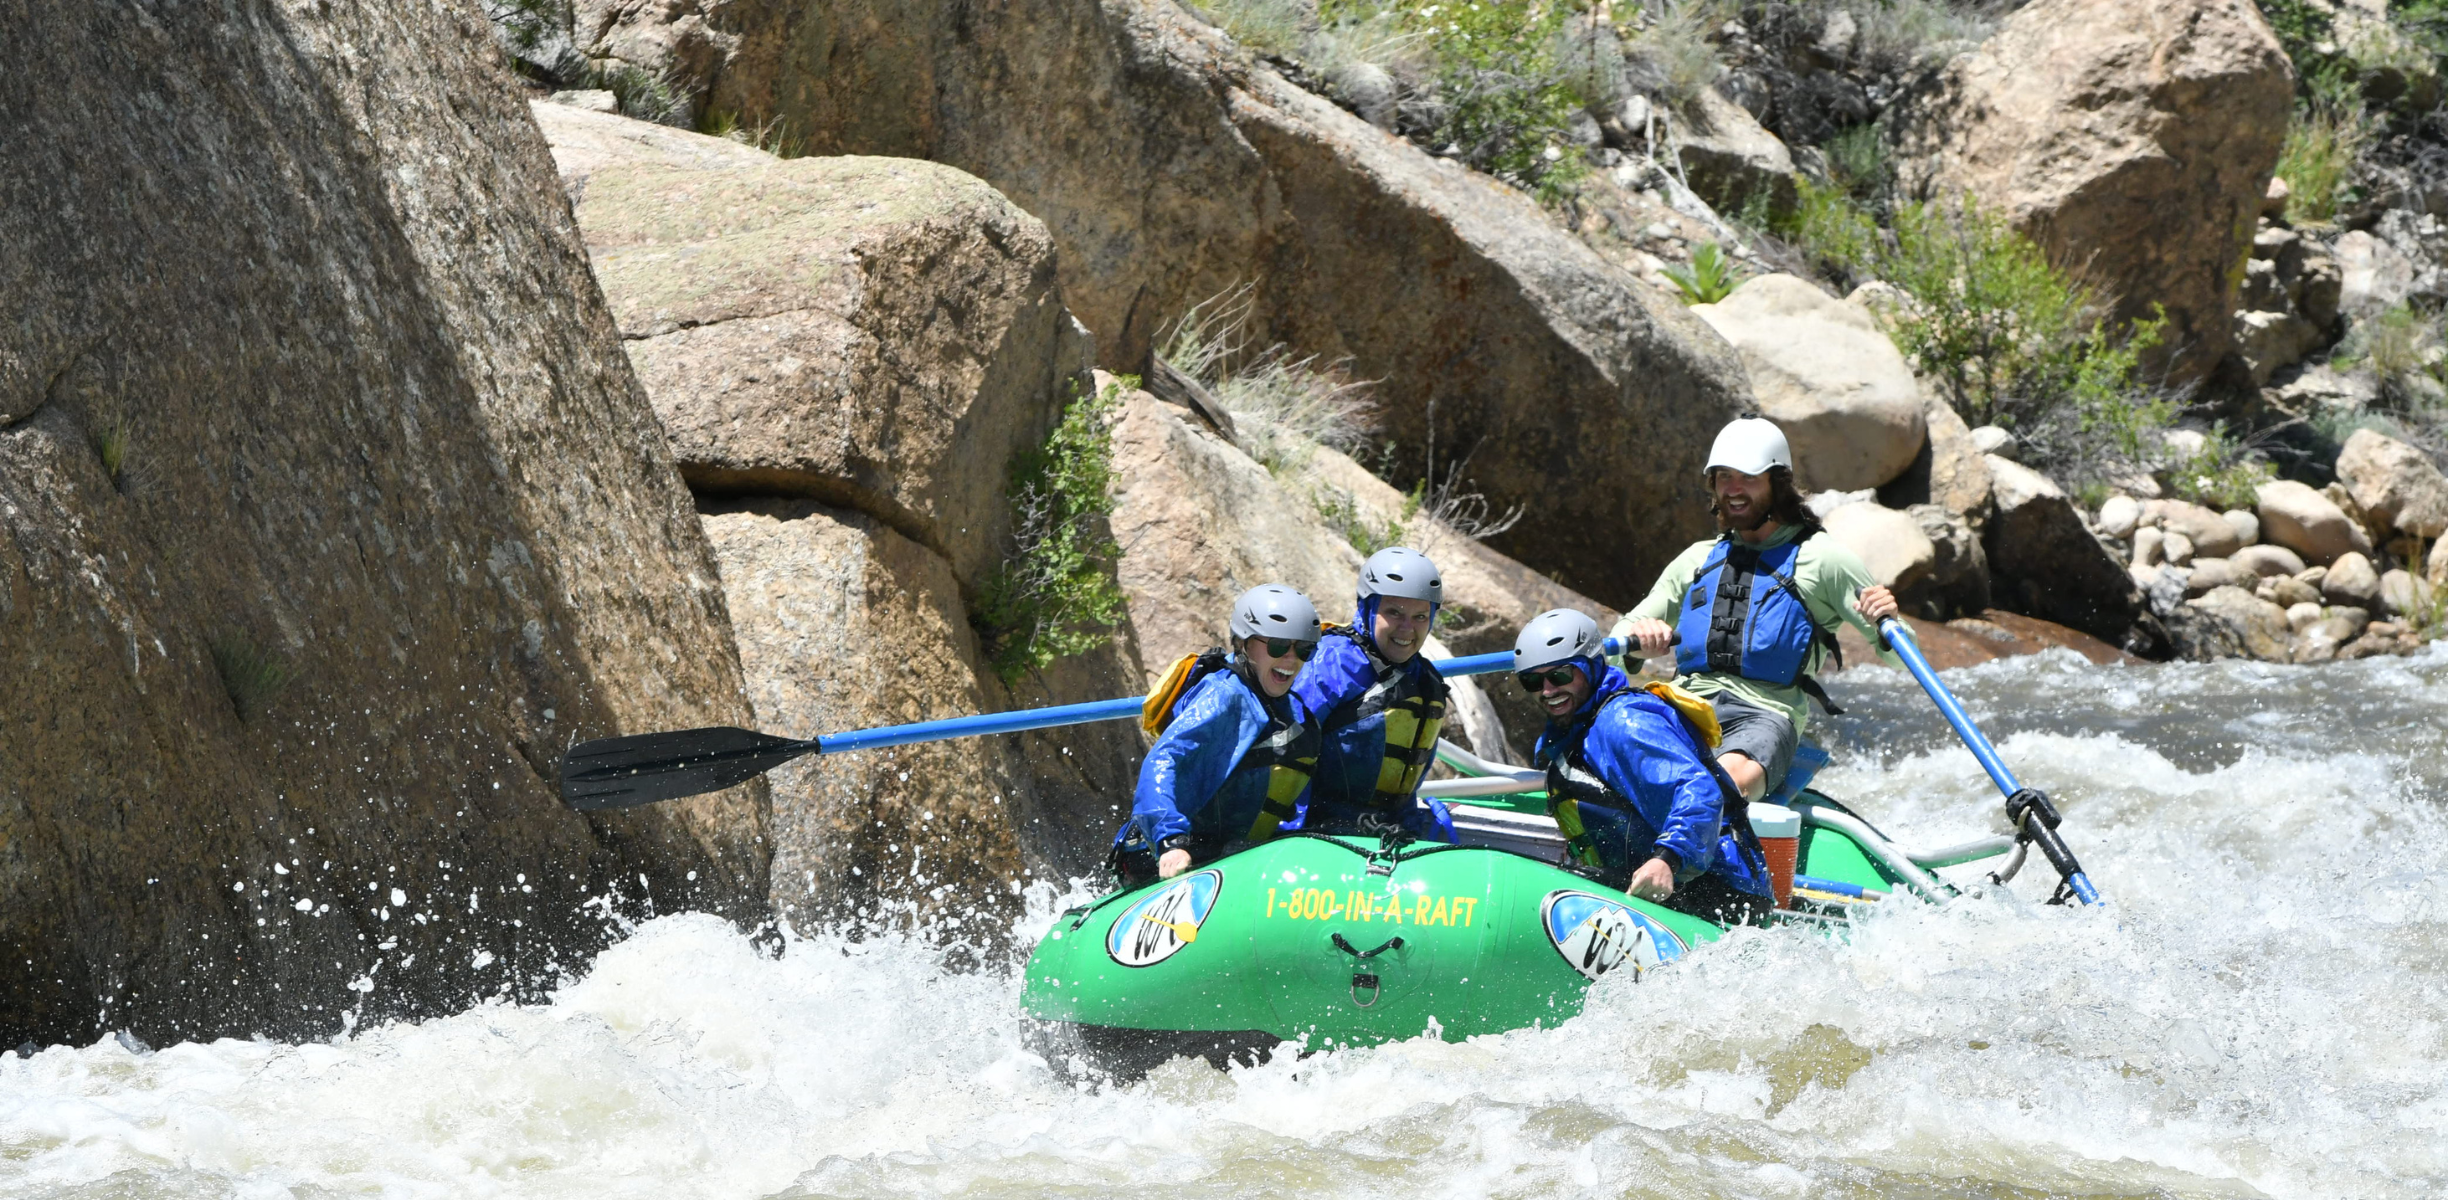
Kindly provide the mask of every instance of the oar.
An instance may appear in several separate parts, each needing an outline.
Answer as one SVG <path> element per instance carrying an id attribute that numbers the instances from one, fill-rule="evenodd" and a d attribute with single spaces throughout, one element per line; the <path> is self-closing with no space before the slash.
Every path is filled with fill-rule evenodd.
<path id="1" fill-rule="evenodd" d="M 599 739 L 574 746 L 562 760 L 560 792 L 566 806 L 583 812 L 625 808 L 715 791 L 736 785 L 805 755 L 881 748 L 1137 717 L 1144 706 L 1144 696 L 945 719 L 795 739 L 733 727 L 716 727 Z M 1487 674 L 1511 669 L 1510 651 L 1435 660 L 1447 677 Z M 1615 654 L 1618 644 L 1610 639 L 1605 651 Z"/>
<path id="2" fill-rule="evenodd" d="M 2036 844 L 2064 880 L 2065 888 L 2087 905 L 2100 903 L 2099 894 L 2057 832 L 2061 817 L 2043 792 L 2023 787 L 1926 660 L 1908 624 L 1892 616 L 1879 624 L 1883 636 L 2005 797 L 2008 818 L 2022 839 Z"/>

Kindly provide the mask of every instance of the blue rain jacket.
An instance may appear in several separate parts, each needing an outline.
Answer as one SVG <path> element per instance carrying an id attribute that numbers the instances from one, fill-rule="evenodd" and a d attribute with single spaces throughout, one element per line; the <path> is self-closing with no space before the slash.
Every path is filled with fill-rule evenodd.
<path id="1" fill-rule="evenodd" d="M 1117 843 L 1129 841 L 1135 832 L 1152 848 L 1171 836 L 1187 833 L 1210 846 L 1247 837 L 1267 792 L 1276 756 L 1266 754 L 1251 762 L 1251 751 L 1271 733 L 1309 721 L 1296 693 L 1277 701 L 1265 701 L 1234 668 L 1211 673 L 1177 703 L 1174 718 L 1144 758 L 1137 782 L 1131 818 L 1117 835 Z"/>
<path id="2" fill-rule="evenodd" d="M 1668 851 L 1677 862 L 1677 884 L 1712 870 L 1740 892 L 1771 895 L 1764 861 L 1744 848 L 1733 830 L 1723 827 L 1725 794 L 1691 729 L 1670 704 L 1648 692 L 1635 690 L 1607 697 L 1630 684 L 1622 670 L 1608 667 L 1590 700 L 1563 725 L 1551 722 L 1538 741 L 1534 761 L 1544 768 L 1561 756 L 1597 777 L 1622 805 L 1579 803 L 1582 820 L 1608 867 L 1621 871 L 1636 868 L 1657 850 Z"/>
<path id="3" fill-rule="evenodd" d="M 1358 827 L 1363 813 L 1373 812 L 1395 819 L 1416 838 L 1449 842 L 1454 840 L 1450 816 L 1442 804 L 1410 793 L 1392 808 L 1380 808 L 1377 787 L 1387 748 L 1387 717 L 1382 708 L 1364 714 L 1340 711 L 1351 706 L 1381 680 L 1396 672 L 1406 677 L 1392 688 L 1400 696 L 1445 693 L 1441 672 L 1422 654 L 1397 667 L 1378 658 L 1354 636 L 1331 632 L 1321 640 L 1318 655 L 1302 670 L 1292 693 L 1321 721 L 1322 743 L 1308 801 L 1297 827 L 1326 832 Z M 1372 616 L 1373 604 L 1364 604 L 1362 620 Z"/>

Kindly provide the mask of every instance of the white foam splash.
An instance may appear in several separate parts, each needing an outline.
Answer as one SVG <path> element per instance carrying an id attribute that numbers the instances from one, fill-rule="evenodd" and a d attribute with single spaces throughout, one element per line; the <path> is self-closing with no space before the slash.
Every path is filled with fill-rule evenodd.
<path id="1" fill-rule="evenodd" d="M 1636 984 L 1611 976 L 1585 1015 L 1557 1029 L 1330 1053 L 1222 1073 L 1178 1062 L 1125 1089 L 1065 1083 L 1022 1044 L 1009 976 L 945 974 L 934 955 L 908 941 L 801 938 L 772 961 L 715 918 L 678 915 L 647 923 L 544 1005 L 495 1004 L 420 1025 L 368 1028 L 333 1044 L 189 1043 L 141 1057 L 114 1040 L 0 1060 L 0 1194 L 15 1196 L 741 1197 L 1097 1194 L 1527 1196 L 2069 1193 L 2392 1197 L 2448 1190 L 2448 854 L 2441 773 L 2448 653 L 2291 673 L 2241 664 L 2100 671 L 2057 656 L 1988 665 L 1953 676 L 2026 780 L 2058 796 L 2072 843 L 2112 904 L 2096 911 L 2043 907 L 2046 867 L 2035 862 L 2011 888 L 1940 910 L 1891 901 L 1838 942 L 1789 931 L 1744 931 Z M 1995 792 L 1896 680 L 1846 676 L 1843 696 L 1866 714 L 1827 730 L 1846 751 L 1822 783 L 1908 844 L 1937 845 L 1991 832 Z M 1030 921 L 1041 929 L 1059 902 L 1039 888 Z"/>

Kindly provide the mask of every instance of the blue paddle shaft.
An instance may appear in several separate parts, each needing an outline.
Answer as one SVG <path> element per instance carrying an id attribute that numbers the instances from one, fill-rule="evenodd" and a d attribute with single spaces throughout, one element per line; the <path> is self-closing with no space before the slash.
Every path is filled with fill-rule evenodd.
<path id="1" fill-rule="evenodd" d="M 1942 682 L 1921 651 L 1908 624 L 1893 616 L 1881 622 L 1880 629 L 1890 645 L 2003 795 L 2011 799 L 2023 788 L 1991 743 L 1962 708 L 1958 700 Z M 2040 824 L 2038 816 L 2026 814 L 2024 821 L 2053 864 L 2061 867 L 2066 884 L 2084 904 L 2099 904 L 2099 893 L 2053 831 Z"/>
<path id="2" fill-rule="evenodd" d="M 1143 709 L 1145 697 L 1124 698 L 1001 713 L 953 718 L 823 735 L 816 739 L 819 754 L 884 748 L 976 736 L 1010 733 L 1137 717 Z M 1449 677 L 1487 674 L 1510 670 L 1513 655 L 1509 651 L 1435 660 L 1442 673 Z M 1620 652 L 1620 643 L 1610 638 L 1603 651 L 1610 655 Z"/>
<path id="3" fill-rule="evenodd" d="M 1881 623 L 1880 629 L 1892 649 L 1931 698 L 1943 716 L 1986 771 L 2003 795 L 2010 796 L 2021 790 L 2021 785 L 1999 756 L 1995 748 L 1964 711 L 1956 698 L 1937 676 L 1918 646 L 1910 627 L 1899 618 L 1890 617 Z"/>

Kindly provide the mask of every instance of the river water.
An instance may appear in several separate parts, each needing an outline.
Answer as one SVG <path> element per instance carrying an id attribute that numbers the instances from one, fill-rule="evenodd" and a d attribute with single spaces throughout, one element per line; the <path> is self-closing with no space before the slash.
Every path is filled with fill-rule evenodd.
<path id="1" fill-rule="evenodd" d="M 2238 663 L 2097 669 L 2059 652 L 1949 674 L 2023 778 L 2059 799 L 2069 839 L 2112 904 L 2093 911 L 2046 907 L 2043 864 L 2004 890 L 1940 910 L 1891 900 L 1839 942 L 1794 931 L 1744 931 L 1638 983 L 1610 975 L 1584 1015 L 1560 1027 L 1452 1044 L 1418 1041 L 1224 1071 L 1178 1062 L 1127 1088 L 1066 1082 L 1023 1048 L 1010 974 L 948 974 L 917 944 L 807 937 L 767 960 L 717 920 L 684 914 L 647 923 L 541 1006 L 493 1005 L 421 1025 L 374 1028 L 330 1044 L 192 1043 L 141 1055 L 113 1041 L 0 1060 L 0 1197 L 702 1197 L 1093 1196 L 1618 1197 L 2394 1197 L 2448 1194 L 2448 645 L 2418 657 L 2294 668 Z M 1821 784 L 1912 846 L 1990 833 L 1995 793 L 1900 673 L 1855 672 L 1834 689 L 1857 712 L 1820 731 L 1837 754 Z"/>

